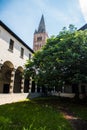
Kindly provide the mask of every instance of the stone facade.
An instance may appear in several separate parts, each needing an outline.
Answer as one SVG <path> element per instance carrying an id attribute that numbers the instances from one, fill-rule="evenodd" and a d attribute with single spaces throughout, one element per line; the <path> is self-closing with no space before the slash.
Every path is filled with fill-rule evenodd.
<path id="1" fill-rule="evenodd" d="M 23 74 L 24 68 L 24 66 L 27 60 L 32 58 L 33 50 L 28 46 L 13 32 L 2 22 L 0 20 L 0 93 L 25 93 L 23 92 L 27 93 L 31 90 L 28 89 L 31 89 L 30 84 L 30 79 L 25 79 Z"/>

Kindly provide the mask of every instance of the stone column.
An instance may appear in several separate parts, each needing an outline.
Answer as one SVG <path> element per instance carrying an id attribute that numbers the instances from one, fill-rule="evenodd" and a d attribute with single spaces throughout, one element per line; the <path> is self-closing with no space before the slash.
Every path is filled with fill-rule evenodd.
<path id="1" fill-rule="evenodd" d="M 0 63 L 0 71 L 1 69 L 3 64 Z"/>
<path id="2" fill-rule="evenodd" d="M 35 83 L 35 92 L 37 92 L 37 83 Z"/>
<path id="3" fill-rule="evenodd" d="M 64 93 L 64 86 L 62 86 L 62 93 Z"/>
<path id="4" fill-rule="evenodd" d="M 11 77 L 10 86 L 9 92 L 12 93 L 13 93 L 14 82 L 15 76 L 15 71 L 17 70 L 13 69 L 12 69 L 11 73 Z"/>
<path id="5" fill-rule="evenodd" d="M 81 89 L 81 82 L 78 87 L 79 91 L 79 98 L 82 99 L 83 97 L 83 95 Z"/>
<path id="6" fill-rule="evenodd" d="M 0 79 L 2 79 L 2 64 L 0 62 Z"/>
<path id="7" fill-rule="evenodd" d="M 3 64 L 3 60 L 1 58 L 0 60 L 0 71 L 1 69 Z"/>
<path id="8" fill-rule="evenodd" d="M 79 91 L 79 94 L 81 94 L 81 82 L 78 87 Z"/>
<path id="9" fill-rule="evenodd" d="M 24 91 L 24 75 L 22 75 L 21 84 L 21 93 L 25 92 Z"/>
<path id="10" fill-rule="evenodd" d="M 42 93 L 42 87 L 40 87 L 40 93 Z"/>
<path id="11" fill-rule="evenodd" d="M 65 82 L 63 82 L 62 89 L 62 93 L 66 92 L 65 91 Z"/>
<path id="12" fill-rule="evenodd" d="M 29 93 L 31 93 L 32 83 L 32 77 L 30 77 L 29 86 Z"/>
<path id="13" fill-rule="evenodd" d="M 4 64 L 0 63 L 0 72 L 1 74 L 2 65 Z"/>
<path id="14" fill-rule="evenodd" d="M 54 91 L 55 94 L 55 85 L 53 89 Z"/>

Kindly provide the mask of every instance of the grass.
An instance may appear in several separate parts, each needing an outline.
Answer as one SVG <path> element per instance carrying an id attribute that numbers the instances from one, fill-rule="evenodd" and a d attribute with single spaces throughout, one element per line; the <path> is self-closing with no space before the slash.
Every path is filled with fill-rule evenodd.
<path id="1" fill-rule="evenodd" d="M 87 120 L 87 106 L 81 105 L 76 105 L 74 104 L 70 106 L 69 105 L 69 109 L 78 117 L 82 119 Z"/>
<path id="2" fill-rule="evenodd" d="M 59 111 L 55 109 L 50 105 L 46 102 L 42 104 L 37 102 L 37 100 L 32 100 L 34 101 L 27 101 L 15 103 L 3 105 L 0 106 L 0 130 L 72 130 L 72 129 L 69 123 L 66 119 L 64 119 L 63 115 Z M 42 101 L 41 98 L 40 101 Z"/>
<path id="3" fill-rule="evenodd" d="M 74 100 L 66 98 L 52 97 L 46 97 L 42 98 L 36 98 L 30 101 L 30 100 L 15 103 L 3 105 L 0 106 L 0 130 L 72 130 L 72 129 L 68 121 L 64 118 L 62 113 L 60 112 L 60 108 L 63 108 L 68 110 L 74 113 L 76 116 L 81 118 L 87 120 L 87 100 Z"/>
<path id="4" fill-rule="evenodd" d="M 56 109 L 58 109 L 63 108 L 68 110 L 72 112 L 73 114 L 74 112 L 74 115 L 85 120 L 87 120 L 87 98 L 82 100 L 65 98 L 57 97 L 50 97 L 46 98 L 39 98 L 33 99 L 39 103 L 44 104 L 42 103 L 47 104 L 49 104 Z"/>

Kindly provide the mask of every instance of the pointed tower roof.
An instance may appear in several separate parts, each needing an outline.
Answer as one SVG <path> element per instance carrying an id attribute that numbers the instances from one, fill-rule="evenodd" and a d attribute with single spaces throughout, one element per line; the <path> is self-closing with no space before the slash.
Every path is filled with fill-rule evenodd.
<path id="1" fill-rule="evenodd" d="M 45 25 L 44 17 L 43 14 L 42 15 L 39 25 L 38 29 L 38 33 L 41 33 L 46 32 Z"/>

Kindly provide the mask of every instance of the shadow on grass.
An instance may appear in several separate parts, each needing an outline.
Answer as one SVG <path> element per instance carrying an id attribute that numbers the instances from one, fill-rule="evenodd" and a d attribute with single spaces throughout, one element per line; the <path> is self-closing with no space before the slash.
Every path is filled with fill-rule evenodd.
<path id="1" fill-rule="evenodd" d="M 27 101 L 14 103 L 10 104 L 2 105 L 0 107 L 0 130 L 72 130 L 71 126 L 70 125 L 66 119 L 64 119 L 63 115 L 58 111 L 57 111 L 52 107 L 48 105 L 44 105 L 44 104 L 42 105 L 38 103 L 34 100 L 30 100 L 32 101 Z"/>

